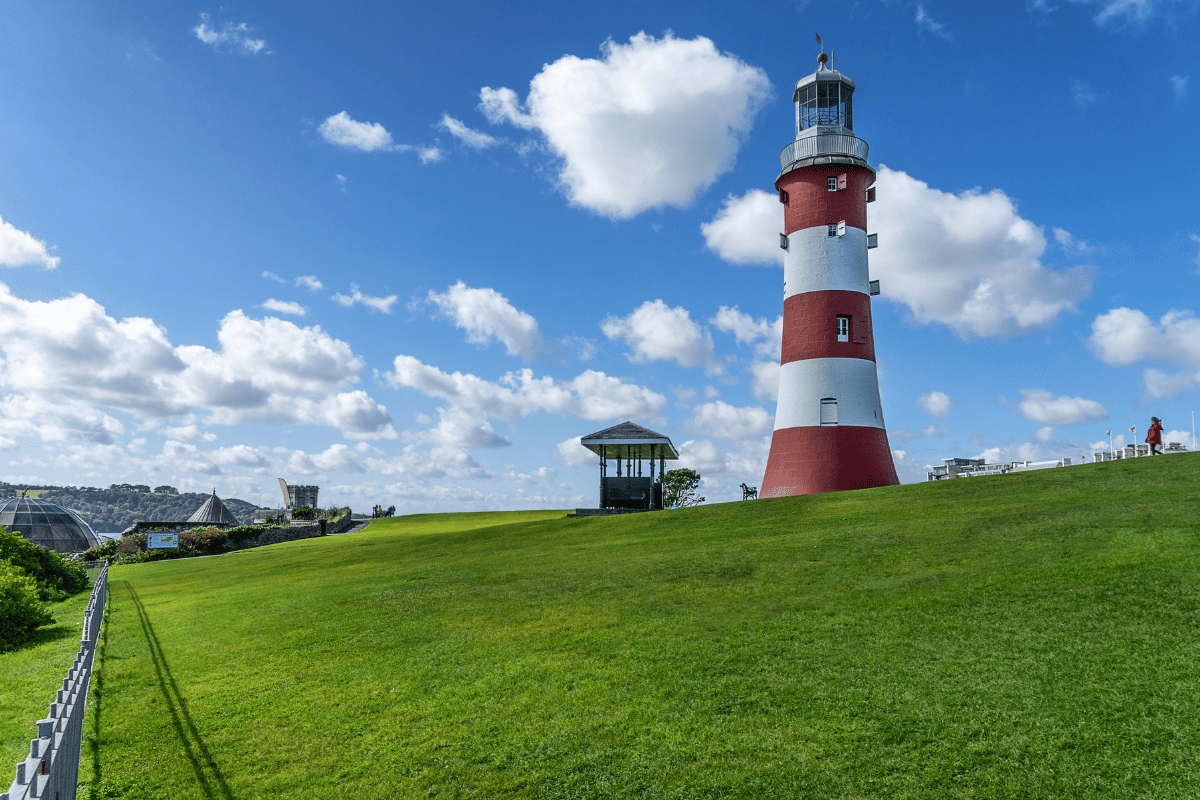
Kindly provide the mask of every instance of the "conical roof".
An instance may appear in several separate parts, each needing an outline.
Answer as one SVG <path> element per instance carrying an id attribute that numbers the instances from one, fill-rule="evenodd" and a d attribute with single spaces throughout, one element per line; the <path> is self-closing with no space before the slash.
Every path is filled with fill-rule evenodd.
<path id="1" fill-rule="evenodd" d="M 77 514 L 54 503 L 31 498 L 15 497 L 0 501 L 0 524 L 12 532 L 18 532 L 26 539 L 45 548 L 61 553 L 79 553 L 99 544 L 98 538 L 88 523 Z"/>
<path id="2" fill-rule="evenodd" d="M 223 503 L 217 496 L 214 489 L 213 493 L 198 510 L 189 517 L 187 522 L 192 523 L 216 525 L 235 525 L 239 524 L 238 520 L 230 513 Z"/>

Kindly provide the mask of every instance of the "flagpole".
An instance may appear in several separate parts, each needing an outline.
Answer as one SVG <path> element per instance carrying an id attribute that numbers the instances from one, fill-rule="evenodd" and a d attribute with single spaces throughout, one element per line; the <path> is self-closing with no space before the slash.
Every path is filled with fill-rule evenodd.
<path id="1" fill-rule="evenodd" d="M 1112 437 L 1112 433 L 1110 428 L 1107 433 L 1110 439 L 1110 460 L 1115 460 L 1115 454 L 1113 448 Z"/>

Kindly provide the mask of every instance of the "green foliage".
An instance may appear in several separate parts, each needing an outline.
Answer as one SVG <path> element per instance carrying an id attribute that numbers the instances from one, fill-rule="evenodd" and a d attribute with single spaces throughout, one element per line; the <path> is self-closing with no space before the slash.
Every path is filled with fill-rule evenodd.
<path id="1" fill-rule="evenodd" d="M 40 601 L 57 601 L 88 588 L 87 572 L 78 564 L 66 561 L 60 554 L 28 541 L 17 532 L 10 532 L 0 525 L 0 562 L 8 562 L 18 567 L 36 582 Z"/>
<path id="2" fill-rule="evenodd" d="M 52 623 L 54 618 L 40 601 L 37 582 L 16 565 L 0 560 L 0 652 L 5 652 L 21 646 L 32 638 L 37 628 Z"/>
<path id="3" fill-rule="evenodd" d="M 702 477 L 694 470 L 686 468 L 679 468 L 667 472 L 664 477 L 664 506 L 668 508 L 693 506 L 705 502 L 705 497 L 696 495 Z"/>
<path id="4" fill-rule="evenodd" d="M 292 508 L 292 518 L 296 520 L 314 520 L 316 517 L 316 511 L 314 508 L 307 506 L 297 506 Z"/>

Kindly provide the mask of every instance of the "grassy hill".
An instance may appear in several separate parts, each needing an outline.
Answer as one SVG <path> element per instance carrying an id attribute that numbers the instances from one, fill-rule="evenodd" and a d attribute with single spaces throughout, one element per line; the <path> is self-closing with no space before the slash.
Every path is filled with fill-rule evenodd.
<path id="1" fill-rule="evenodd" d="M 94 756 L 82 775 L 95 797 L 958 798 L 1192 798 L 1200 775 L 1200 457 L 1192 454 L 980 479 L 722 505 L 614 518 L 552 519 L 450 515 L 400 518 L 374 524 L 361 534 L 303 541 L 216 557 L 113 568 L 109 619 L 92 710 L 96 715 Z"/>

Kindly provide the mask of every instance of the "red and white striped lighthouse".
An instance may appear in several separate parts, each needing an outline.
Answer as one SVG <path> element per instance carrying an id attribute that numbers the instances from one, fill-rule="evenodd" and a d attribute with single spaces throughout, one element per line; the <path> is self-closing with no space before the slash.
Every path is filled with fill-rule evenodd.
<path id="1" fill-rule="evenodd" d="M 898 484 L 884 423 L 878 387 L 870 299 L 879 290 L 868 274 L 868 249 L 875 246 L 875 237 L 867 234 L 866 205 L 874 199 L 875 172 L 867 163 L 868 145 L 852 133 L 853 80 L 827 67 L 827 55 L 820 53 L 818 71 L 798 82 L 793 98 L 796 105 L 796 139 L 781 152 L 782 171 L 775 183 L 784 210 L 784 230 L 779 243 L 785 251 L 785 291 L 778 405 L 769 458 L 759 497 L 773 497 L 828 492 Z"/>

